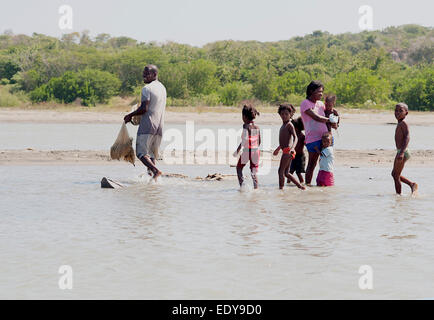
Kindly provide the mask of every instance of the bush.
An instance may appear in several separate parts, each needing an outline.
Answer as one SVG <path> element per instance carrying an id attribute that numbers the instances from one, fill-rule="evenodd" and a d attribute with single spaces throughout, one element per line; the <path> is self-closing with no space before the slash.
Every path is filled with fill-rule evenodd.
<path id="1" fill-rule="evenodd" d="M 20 98 L 15 95 L 11 94 L 7 88 L 8 87 L 0 86 L 0 107 L 12 107 L 19 106 L 24 102 L 20 100 Z"/>
<path id="2" fill-rule="evenodd" d="M 287 100 L 287 96 L 293 95 L 304 96 L 307 87 L 311 80 L 310 75 L 303 71 L 295 71 L 293 72 L 288 72 L 284 74 L 276 80 L 276 90 L 274 100 L 278 101 Z"/>
<path id="3" fill-rule="evenodd" d="M 351 103 L 362 104 L 369 100 L 377 103 L 388 102 L 392 90 L 391 85 L 388 80 L 380 78 L 378 75 L 374 74 L 371 70 L 365 68 L 353 71 L 347 74 L 339 74 L 331 81 L 326 85 L 325 92 L 334 92 L 341 103 Z"/>
<path id="4" fill-rule="evenodd" d="M 9 80 L 11 80 L 14 75 L 20 70 L 19 66 L 14 62 L 13 62 L 9 59 L 8 58 L 0 57 L 0 79 L 5 78 Z"/>
<path id="5" fill-rule="evenodd" d="M 241 101 L 245 99 L 250 99 L 252 96 L 252 87 L 250 84 L 246 84 L 239 82 L 233 82 L 227 84 L 219 90 L 219 94 L 220 100 L 224 105 L 229 106 L 235 106 Z"/>
<path id="6" fill-rule="evenodd" d="M 94 105 L 98 102 L 101 103 L 106 103 L 110 97 L 111 97 L 119 93 L 120 81 L 116 76 L 104 71 L 86 69 L 78 72 L 67 71 L 62 77 L 56 78 L 52 78 L 48 83 L 37 88 L 30 93 L 31 102 L 42 102 L 52 100 L 56 100 L 62 103 L 73 103 L 77 98 L 81 99 L 83 105 L 87 106 Z"/>
<path id="7" fill-rule="evenodd" d="M 189 95 L 187 76 L 187 66 L 184 64 L 178 64 L 176 65 L 172 65 L 161 70 L 159 79 L 160 78 L 161 82 L 165 85 L 167 92 L 167 96 L 178 99 L 186 99 Z"/>
<path id="8" fill-rule="evenodd" d="M 404 102 L 408 104 L 409 108 L 416 110 L 427 110 L 434 111 L 434 67 L 431 67 L 420 70 L 421 69 L 411 70 L 395 84 L 393 96 L 395 100 Z"/>
<path id="9" fill-rule="evenodd" d="M 187 73 L 187 80 L 188 90 L 194 94 L 208 94 L 212 92 L 218 84 L 218 81 L 215 76 L 217 69 L 216 65 L 210 61 L 200 59 L 193 62 L 188 66 Z"/>

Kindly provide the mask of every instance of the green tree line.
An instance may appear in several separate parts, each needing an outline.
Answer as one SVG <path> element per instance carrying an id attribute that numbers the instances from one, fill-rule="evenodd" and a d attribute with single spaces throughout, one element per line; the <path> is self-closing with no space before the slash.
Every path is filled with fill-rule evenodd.
<path id="1" fill-rule="evenodd" d="M 254 99 L 266 104 L 287 101 L 297 104 L 303 100 L 307 84 L 312 80 L 321 80 L 326 86 L 326 92 L 337 94 L 339 104 L 350 106 L 389 106 L 398 101 L 405 101 L 411 109 L 434 110 L 433 62 L 434 54 L 434 29 L 415 25 L 397 26 L 378 31 L 333 35 L 327 32 L 317 31 L 303 37 L 295 37 L 289 40 L 274 42 L 236 41 L 220 41 L 197 47 L 175 43 L 140 43 L 128 37 L 112 37 L 107 34 L 101 34 L 91 39 L 88 32 L 66 34 L 60 39 L 34 33 L 32 36 L 8 34 L 0 35 L 0 85 L 6 86 L 11 94 L 28 97 L 32 102 L 56 101 L 62 103 L 70 103 L 78 100 L 83 105 L 91 106 L 97 103 L 105 103 L 113 96 L 137 96 L 142 86 L 142 72 L 144 65 L 151 63 L 160 67 L 160 79 L 166 86 L 170 105 L 235 105 L 246 99 Z"/>

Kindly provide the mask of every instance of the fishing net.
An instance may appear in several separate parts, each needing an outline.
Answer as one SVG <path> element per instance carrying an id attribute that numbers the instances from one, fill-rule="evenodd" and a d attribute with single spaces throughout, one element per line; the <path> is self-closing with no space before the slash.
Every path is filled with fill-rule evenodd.
<path id="1" fill-rule="evenodd" d="M 130 137 L 125 123 L 123 123 L 121 129 L 115 142 L 111 148 L 110 153 L 112 160 L 123 160 L 131 163 L 135 166 L 135 153 L 132 144 L 133 139 Z"/>

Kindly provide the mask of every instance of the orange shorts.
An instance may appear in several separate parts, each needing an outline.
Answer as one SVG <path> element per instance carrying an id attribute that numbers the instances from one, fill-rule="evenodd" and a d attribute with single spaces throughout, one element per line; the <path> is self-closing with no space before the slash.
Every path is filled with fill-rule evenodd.
<path id="1" fill-rule="evenodd" d="M 295 159 L 296 153 L 297 152 L 293 151 L 291 153 L 291 148 L 287 147 L 288 148 L 285 148 L 282 150 L 284 155 L 285 154 L 291 155 L 292 159 Z"/>

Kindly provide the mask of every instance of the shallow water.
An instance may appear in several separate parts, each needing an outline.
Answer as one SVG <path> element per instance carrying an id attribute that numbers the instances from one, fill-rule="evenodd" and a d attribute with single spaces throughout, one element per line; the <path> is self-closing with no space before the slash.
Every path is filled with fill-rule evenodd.
<path id="1" fill-rule="evenodd" d="M 39 150 L 109 150 L 115 139 L 120 128 L 120 124 L 55 124 L 31 123 L 0 123 L 0 148 L 13 150 L 31 148 Z M 395 125 L 342 124 L 338 132 L 334 133 L 336 144 L 336 148 L 344 150 L 367 150 L 380 149 L 391 150 L 395 148 L 394 139 Z M 410 148 L 416 150 L 434 149 L 434 143 L 426 137 L 434 137 L 434 126 L 412 126 Z M 165 128 L 166 133 L 170 130 L 177 130 L 181 136 L 181 142 L 174 141 L 173 137 L 167 134 L 163 136 L 162 150 L 173 142 L 171 149 L 182 150 L 189 150 L 186 134 L 186 125 L 174 124 L 167 124 Z M 240 130 L 241 126 L 217 125 L 206 126 L 195 124 L 192 132 L 198 137 L 193 143 L 197 148 L 201 143 L 199 134 L 202 129 L 209 129 L 214 138 L 216 149 L 227 151 L 226 147 L 220 147 L 218 139 L 218 130 L 233 130 L 233 132 Z M 274 149 L 278 142 L 278 136 L 279 126 L 264 126 L 260 127 L 263 133 L 263 146 L 264 150 Z M 130 135 L 135 138 L 138 128 L 128 125 Z M 190 134 L 189 138 L 194 141 L 194 137 Z M 235 134 L 239 141 L 239 134 Z M 234 146 L 229 152 L 233 152 Z"/>
<path id="2" fill-rule="evenodd" d="M 111 166 L 0 166 L 1 223 L 0 228 L 0 298 L 44 298 L 67 299 L 71 298 L 158 299 L 288 299 L 293 298 L 344 299 L 434 298 L 434 276 L 430 268 L 434 257 L 433 174 L 433 169 L 409 168 L 404 173 L 421 184 L 420 197 L 409 197 L 407 188 L 403 197 L 395 197 L 389 168 L 338 168 L 336 175 L 337 187 L 326 189 L 312 188 L 305 192 L 289 187 L 282 191 L 277 190 L 277 178 L 275 173 L 260 177 L 261 190 L 240 192 L 235 180 L 216 182 L 194 181 L 194 177 L 216 172 L 233 174 L 235 170 L 225 166 L 190 166 L 162 167 L 167 172 L 187 174 L 191 179 L 164 178 L 157 184 L 138 178 L 144 168 L 125 165 Z M 61 265 L 70 265 L 73 270 L 73 289 L 63 291 L 58 288 L 58 270 Z M 359 289 L 359 268 L 362 264 L 373 267 L 373 290 L 363 291 Z M 128 188 L 117 190 L 101 190 L 99 182 L 104 175 L 128 184 Z"/>

